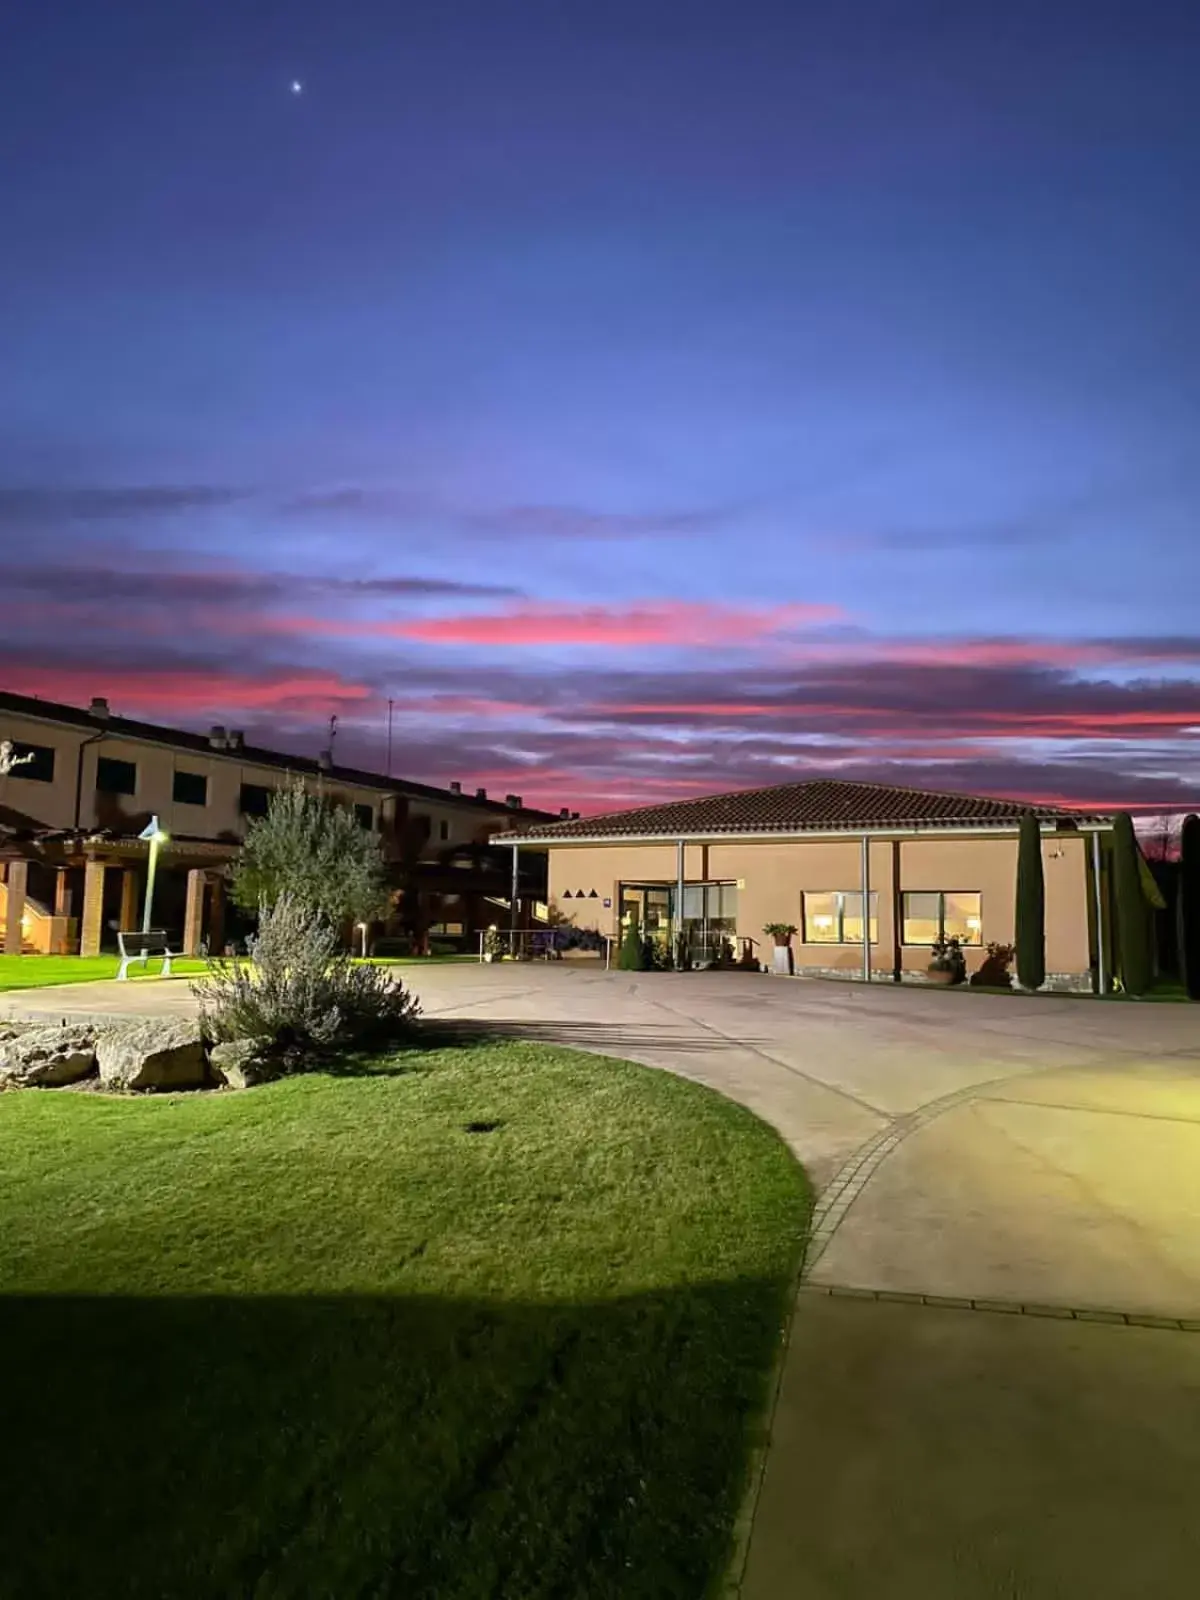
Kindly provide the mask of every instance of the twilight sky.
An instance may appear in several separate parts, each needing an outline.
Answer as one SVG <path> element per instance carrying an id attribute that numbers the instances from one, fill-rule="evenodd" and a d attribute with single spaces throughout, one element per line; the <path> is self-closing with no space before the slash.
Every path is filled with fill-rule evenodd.
<path id="1" fill-rule="evenodd" d="M 185 725 L 223 721 L 270 745 L 314 752 L 336 712 L 338 759 L 383 767 L 388 697 L 395 701 L 393 771 L 587 809 L 830 773 L 1046 799 L 1165 808 L 1200 803 L 1200 6 L 1162 1 L 725 0 L 270 0 L 48 0 L 12 9 L 0 45 L 0 686 Z"/>

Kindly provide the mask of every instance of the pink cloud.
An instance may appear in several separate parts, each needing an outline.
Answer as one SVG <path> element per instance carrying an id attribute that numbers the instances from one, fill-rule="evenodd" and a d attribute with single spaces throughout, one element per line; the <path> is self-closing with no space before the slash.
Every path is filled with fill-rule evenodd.
<path id="1" fill-rule="evenodd" d="M 792 604 L 760 608 L 680 601 L 585 607 L 530 604 L 499 611 L 368 624 L 360 631 L 432 642 L 516 647 L 566 645 L 609 647 L 696 645 L 712 642 L 742 643 L 840 619 L 843 614 L 838 607 L 820 604 Z"/>

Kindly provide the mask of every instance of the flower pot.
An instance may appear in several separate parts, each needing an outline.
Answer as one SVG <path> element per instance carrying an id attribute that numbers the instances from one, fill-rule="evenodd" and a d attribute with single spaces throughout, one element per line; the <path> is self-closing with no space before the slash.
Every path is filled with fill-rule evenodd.
<path id="1" fill-rule="evenodd" d="M 952 986 L 955 981 L 955 975 L 953 971 L 948 969 L 929 967 L 927 971 L 927 981 L 931 984 L 941 986 Z"/>

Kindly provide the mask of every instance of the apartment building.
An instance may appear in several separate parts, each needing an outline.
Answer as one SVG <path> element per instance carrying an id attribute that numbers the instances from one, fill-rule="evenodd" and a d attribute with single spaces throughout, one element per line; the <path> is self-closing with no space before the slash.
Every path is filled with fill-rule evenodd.
<path id="1" fill-rule="evenodd" d="M 0 691 L 0 742 L 10 745 L 8 773 L 0 776 L 0 861 L 4 867 L 0 917 L 5 949 L 92 954 L 114 943 L 116 929 L 140 926 L 149 845 L 138 837 L 154 817 L 169 839 L 160 851 L 154 921 L 178 933 L 188 951 L 224 948 L 227 933 L 226 874 L 249 819 L 265 814 L 273 790 L 296 778 L 336 803 L 352 807 L 362 826 L 379 834 L 393 888 L 394 914 L 379 931 L 407 937 L 419 948 L 430 935 L 464 942 L 495 916 L 491 903 L 510 894 L 509 853 L 493 850 L 488 839 L 500 827 L 557 820 L 549 813 L 526 810 L 517 794 L 494 800 L 482 789 L 442 788 L 338 765 L 329 751 L 316 760 L 248 744 L 240 730 L 214 725 L 206 735 L 118 716 L 97 696 L 86 709 Z M 545 900 L 544 874 L 531 859 L 521 877 L 521 899 Z"/>

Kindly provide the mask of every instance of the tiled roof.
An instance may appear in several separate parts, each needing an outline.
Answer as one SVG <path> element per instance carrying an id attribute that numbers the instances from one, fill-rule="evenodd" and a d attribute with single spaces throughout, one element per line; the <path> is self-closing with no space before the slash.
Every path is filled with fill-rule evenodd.
<path id="1" fill-rule="evenodd" d="M 210 756 L 225 756 L 232 760 L 315 776 L 389 793 L 475 808 L 484 812 L 508 814 L 514 809 L 499 799 L 482 799 L 468 792 L 459 793 L 415 781 L 337 765 L 325 767 L 311 758 L 243 744 L 227 747 L 213 746 L 208 736 L 111 714 L 102 719 L 82 708 L 0 690 L 0 711 L 43 718 L 52 722 L 96 731 L 101 728 L 116 735 Z M 526 808 L 532 820 L 549 820 L 553 814 Z"/>
<path id="2" fill-rule="evenodd" d="M 634 809 L 493 836 L 511 842 L 519 839 L 558 840 L 635 837 L 678 837 L 729 834 L 903 828 L 921 826 L 944 828 L 1015 824 L 1029 806 L 1021 802 L 833 779 L 818 779 Z M 1101 819 L 1055 806 L 1032 807 L 1041 820 L 1092 821 Z"/>

